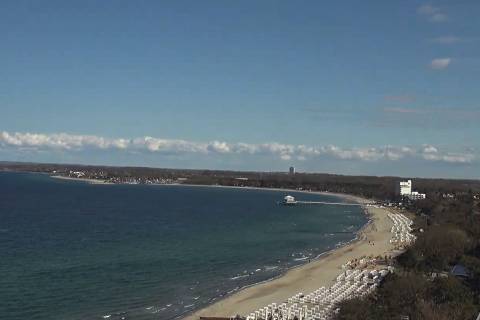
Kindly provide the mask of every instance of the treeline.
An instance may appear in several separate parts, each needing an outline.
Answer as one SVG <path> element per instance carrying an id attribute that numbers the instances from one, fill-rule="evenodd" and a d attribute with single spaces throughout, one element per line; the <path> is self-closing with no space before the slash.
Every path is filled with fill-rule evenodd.
<path id="1" fill-rule="evenodd" d="M 345 193 L 381 200 L 399 200 L 396 190 L 399 181 L 406 178 L 393 177 L 353 176 L 313 173 L 299 173 L 292 175 L 281 172 L 250 172 L 207 170 L 166 169 L 142 167 L 120 167 L 50 164 L 0 162 L 0 170 L 43 172 L 61 174 L 66 174 L 70 171 L 81 171 L 85 173 L 87 178 L 110 179 L 125 179 L 134 178 L 144 181 L 151 179 L 175 179 L 182 178 L 183 183 L 194 184 L 261 187 L 299 189 Z M 455 194 L 480 193 L 480 180 L 422 179 L 414 178 L 414 189 L 427 194 L 428 198 L 433 198 L 439 195 L 447 193 Z"/>
<path id="2" fill-rule="evenodd" d="M 364 298 L 356 298 L 340 304 L 340 312 L 337 316 L 336 320 L 383 319 L 412 319 L 431 320 L 476 319 L 480 308 L 480 202 L 471 193 L 467 193 L 455 199 L 447 199 L 440 197 L 420 201 L 412 205 L 412 209 L 416 210 L 415 228 L 418 239 L 413 245 L 397 258 L 397 273 L 387 277 L 378 290 Z M 457 271 L 455 275 L 451 271 L 455 265 Z"/>

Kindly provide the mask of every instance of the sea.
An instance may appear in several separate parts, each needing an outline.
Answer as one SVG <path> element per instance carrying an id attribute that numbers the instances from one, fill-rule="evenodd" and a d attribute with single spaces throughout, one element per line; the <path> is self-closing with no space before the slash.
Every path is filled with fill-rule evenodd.
<path id="1" fill-rule="evenodd" d="M 129 319 L 142 320 L 179 318 L 195 310 L 212 303 L 247 286 L 277 277 L 290 268 L 306 263 L 322 254 L 354 239 L 358 230 L 368 222 L 360 206 L 310 205 L 284 206 L 279 204 L 287 192 L 279 191 L 238 188 L 168 185 L 102 185 L 53 178 L 45 174 L 0 172 L 0 319 L 17 320 L 32 320 Z M 299 200 L 341 202 L 348 201 L 334 196 L 295 192 L 288 192 Z"/>

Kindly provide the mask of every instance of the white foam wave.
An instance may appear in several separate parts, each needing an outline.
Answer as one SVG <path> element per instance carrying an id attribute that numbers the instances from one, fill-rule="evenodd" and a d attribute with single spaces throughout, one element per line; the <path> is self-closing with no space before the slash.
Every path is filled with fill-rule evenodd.
<path id="1" fill-rule="evenodd" d="M 293 260 L 295 261 L 303 261 L 309 258 L 310 257 L 300 257 L 302 258 L 297 258 Z"/>
<path id="2" fill-rule="evenodd" d="M 265 270 L 268 271 L 274 270 L 279 268 L 279 266 L 265 266 Z"/>

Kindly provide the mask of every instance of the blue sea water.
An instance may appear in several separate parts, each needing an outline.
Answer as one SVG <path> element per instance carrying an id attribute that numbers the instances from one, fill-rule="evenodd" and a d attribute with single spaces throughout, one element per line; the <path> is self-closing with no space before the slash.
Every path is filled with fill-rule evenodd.
<path id="1" fill-rule="evenodd" d="M 282 206 L 277 204 L 286 193 L 277 191 L 207 187 L 124 185 L 94 185 L 82 182 L 55 179 L 43 174 L 17 173 L 0 173 L 0 319 L 46 319 L 103 319 L 104 315 L 112 319 L 171 319 L 206 305 L 244 286 L 275 277 L 291 268 L 354 238 L 356 233 L 368 220 L 359 207 L 318 205 Z M 345 201 L 336 197 L 301 193 L 292 193 L 300 200 Z"/>

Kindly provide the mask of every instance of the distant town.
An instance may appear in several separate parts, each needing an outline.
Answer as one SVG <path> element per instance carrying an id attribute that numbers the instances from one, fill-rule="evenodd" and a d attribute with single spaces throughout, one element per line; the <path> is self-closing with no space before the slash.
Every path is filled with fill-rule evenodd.
<path id="1" fill-rule="evenodd" d="M 123 167 L 58 164 L 28 163 L 16 162 L 0 162 L 0 171 L 38 172 L 60 177 L 95 181 L 96 183 L 161 185 L 174 184 L 215 185 L 243 187 L 276 188 L 351 194 L 374 199 L 390 206 L 398 206 L 407 205 L 411 202 L 431 198 L 443 198 L 454 199 L 470 193 L 474 199 L 480 199 L 480 181 L 474 180 L 430 179 L 424 178 L 406 179 L 398 177 L 353 176 L 316 173 L 306 173 L 298 172 L 295 167 L 291 166 L 284 172 L 262 172 L 206 170 L 175 169 L 140 167 Z"/>

